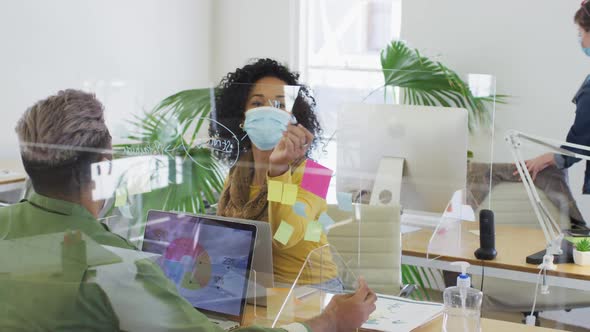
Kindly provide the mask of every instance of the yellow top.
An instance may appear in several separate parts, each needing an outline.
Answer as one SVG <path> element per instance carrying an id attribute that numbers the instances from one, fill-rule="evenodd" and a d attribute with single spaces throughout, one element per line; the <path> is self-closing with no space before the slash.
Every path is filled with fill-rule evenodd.
<path id="1" fill-rule="evenodd" d="M 298 284 L 317 284 L 337 277 L 337 268 L 333 261 L 330 248 L 317 249 L 329 243 L 323 231 L 319 242 L 304 241 L 307 225 L 311 222 L 317 222 L 321 214 L 327 211 L 327 205 L 326 200 L 299 187 L 297 195 L 297 200 L 305 205 L 306 218 L 295 213 L 292 206 L 274 202 L 269 202 L 269 220 L 273 235 L 283 221 L 293 226 L 293 232 L 288 242 L 284 245 L 273 239 L 273 260 L 275 281 L 282 283 L 293 283 L 311 251 L 315 251 L 309 258 L 311 262 L 307 264 L 300 277 Z M 295 184 L 300 186 L 302 180 L 306 162 L 302 162 L 292 174 L 290 170 L 277 177 L 267 177 L 267 180 L 279 181 L 285 184 Z M 250 199 L 256 196 L 260 190 L 260 186 L 250 186 Z"/>

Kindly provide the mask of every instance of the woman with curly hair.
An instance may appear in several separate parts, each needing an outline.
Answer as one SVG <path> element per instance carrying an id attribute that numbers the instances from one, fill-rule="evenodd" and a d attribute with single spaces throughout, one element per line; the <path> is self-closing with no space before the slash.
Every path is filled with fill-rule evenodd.
<path id="1" fill-rule="evenodd" d="M 291 72 L 286 67 L 271 59 L 261 59 L 231 73 L 221 81 L 216 98 L 216 108 L 213 119 L 231 131 L 240 139 L 240 148 L 232 145 L 229 152 L 231 159 L 239 161 L 231 168 L 218 204 L 218 214 L 222 216 L 269 222 L 274 235 L 282 222 L 287 224 L 286 228 L 292 229 L 291 236 L 285 244 L 273 239 L 273 257 L 275 280 L 280 283 L 293 283 L 310 252 L 328 243 L 324 233 L 318 242 L 304 240 L 308 224 L 315 221 L 327 208 L 326 200 L 300 187 L 309 152 L 317 145 L 322 132 L 314 110 L 316 104 L 308 89 L 298 83 L 298 75 Z M 286 184 L 294 184 L 298 186 L 297 201 L 304 204 L 307 218 L 296 214 L 291 205 L 268 201 L 268 184 L 271 180 Z M 323 250 L 322 263 L 316 265 L 318 273 L 303 273 L 300 279 L 301 283 L 316 284 L 328 282 L 329 287 L 342 288 L 336 267 L 328 250 Z M 211 123 L 210 136 L 216 139 L 231 140 L 231 133 Z M 297 92 L 290 103 L 288 94 L 294 86 Z M 312 255 L 311 259 L 321 259 L 319 255 Z M 320 281 L 319 266 L 322 266 L 322 277 Z M 285 105 L 292 103 L 292 109 Z"/>

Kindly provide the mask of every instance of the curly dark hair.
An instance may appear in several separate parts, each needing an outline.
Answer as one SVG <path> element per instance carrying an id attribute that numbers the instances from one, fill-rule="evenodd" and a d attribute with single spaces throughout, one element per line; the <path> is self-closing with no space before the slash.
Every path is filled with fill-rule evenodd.
<path id="1" fill-rule="evenodd" d="M 308 88 L 298 82 L 299 74 L 291 72 L 287 67 L 272 59 L 265 58 L 252 61 L 242 68 L 238 68 L 235 72 L 228 73 L 221 81 L 217 88 L 215 100 L 215 110 L 211 115 L 212 120 L 209 129 L 210 138 L 229 141 L 233 138 L 231 133 L 217 125 L 216 121 L 224 126 L 236 135 L 238 139 L 242 139 L 247 133 L 239 126 L 244 121 L 247 99 L 254 83 L 265 77 L 273 77 L 284 81 L 287 85 L 300 87 L 297 97 L 294 102 L 292 112 L 298 122 L 314 135 L 314 139 L 307 153 L 309 157 L 309 153 L 316 148 L 320 141 L 323 132 L 315 112 L 316 103 Z M 223 159 L 235 160 L 241 153 L 251 149 L 251 140 L 246 136 L 240 143 L 240 149 L 233 144 L 221 151 L 215 151 L 219 155 L 223 155 Z"/>
<path id="2" fill-rule="evenodd" d="M 577 24 L 587 32 L 590 32 L 590 5 L 586 1 L 582 2 L 581 6 L 576 12 L 574 18 L 574 23 L 576 23 Z"/>

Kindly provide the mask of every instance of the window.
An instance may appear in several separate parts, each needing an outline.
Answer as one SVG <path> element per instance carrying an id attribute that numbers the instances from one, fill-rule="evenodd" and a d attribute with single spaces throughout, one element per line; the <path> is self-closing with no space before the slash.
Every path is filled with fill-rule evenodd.
<path id="1" fill-rule="evenodd" d="M 307 69 L 336 68 L 374 69 L 380 68 L 379 57 L 380 50 L 392 40 L 399 38 L 401 27 L 401 0 L 316 0 L 307 2 L 302 8 L 303 13 L 301 25 L 305 27 L 303 42 L 308 45 L 304 45 Z"/>
<path id="2" fill-rule="evenodd" d="M 336 147 L 337 133 L 337 114 L 345 102 L 362 102 L 384 83 L 380 60 L 380 51 L 393 40 L 399 39 L 401 27 L 401 0 L 309 0 L 301 2 L 299 25 L 300 45 L 299 62 L 304 81 L 311 86 L 316 96 L 318 114 L 324 130 L 324 147 L 313 156 L 324 165 L 338 172 L 336 165 L 337 153 Z M 327 202 L 335 202 L 335 181 L 332 181 Z"/>

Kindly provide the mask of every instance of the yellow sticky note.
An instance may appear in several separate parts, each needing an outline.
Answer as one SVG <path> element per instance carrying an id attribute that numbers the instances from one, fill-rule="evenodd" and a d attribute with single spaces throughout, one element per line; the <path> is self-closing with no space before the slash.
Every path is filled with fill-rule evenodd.
<path id="1" fill-rule="evenodd" d="M 294 184 L 284 184 L 283 187 L 282 200 L 282 204 L 289 205 L 293 206 L 296 202 L 298 190 L 298 186 Z"/>
<path id="2" fill-rule="evenodd" d="M 273 238 L 282 244 L 285 245 L 287 244 L 292 235 L 294 230 L 293 226 L 284 221 L 281 221 L 281 223 L 275 234 Z"/>
<path id="3" fill-rule="evenodd" d="M 268 200 L 270 201 L 277 202 L 281 202 L 282 200 L 283 184 L 282 182 L 269 180 L 268 183 Z"/>
<path id="4" fill-rule="evenodd" d="M 321 237 L 322 227 L 321 223 L 314 221 L 309 223 L 308 224 L 306 232 L 304 239 L 306 241 L 319 242 Z"/>
<path id="5" fill-rule="evenodd" d="M 123 188 L 120 188 L 116 190 L 115 199 L 114 207 L 119 207 L 124 206 L 127 202 L 127 190 Z"/>

